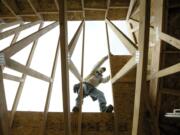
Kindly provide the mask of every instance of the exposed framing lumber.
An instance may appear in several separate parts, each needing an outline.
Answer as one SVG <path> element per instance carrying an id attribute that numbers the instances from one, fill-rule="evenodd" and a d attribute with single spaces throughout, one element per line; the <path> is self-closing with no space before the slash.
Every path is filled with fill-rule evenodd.
<path id="1" fill-rule="evenodd" d="M 134 39 L 134 43 L 137 44 L 138 44 L 137 38 L 135 32 L 130 31 L 132 32 L 132 38 Z M 129 26 L 131 30 L 134 29 L 132 23 L 128 22 L 126 23 L 129 23 Z M 138 27 L 138 29 L 139 29 L 139 28 Z"/>
<path id="2" fill-rule="evenodd" d="M 80 103 L 78 117 L 78 124 L 77 135 L 81 135 L 82 133 L 82 110 L 83 96 L 83 80 L 81 81 L 80 90 Z M 85 39 L 85 23 L 83 26 L 83 32 L 82 47 L 82 51 L 81 66 L 81 76 L 83 79 L 84 73 L 84 53 Z"/>
<path id="3" fill-rule="evenodd" d="M 17 27 L 13 29 L 11 29 L 7 31 L 0 33 L 0 40 L 8 37 L 11 36 L 11 35 L 24 30 L 28 28 L 32 27 L 42 22 L 39 20 L 40 21 L 36 21 L 31 23 L 25 24 L 21 26 Z"/>
<path id="4" fill-rule="evenodd" d="M 172 66 L 166 68 L 158 71 L 158 72 L 148 76 L 147 79 L 147 80 L 151 80 L 157 78 L 163 77 L 173 74 L 180 72 L 180 63 L 179 63 L 177 64 L 176 64 Z"/>
<path id="5" fill-rule="evenodd" d="M 6 102 L 5 93 L 3 79 L 3 71 L 1 65 L 0 66 L 0 134 L 3 135 L 9 135 L 8 117 L 7 106 Z"/>
<path id="6" fill-rule="evenodd" d="M 123 33 L 120 29 L 117 29 L 119 28 L 115 26 L 110 20 L 106 19 L 106 22 L 111 28 L 118 37 L 119 39 L 126 47 L 131 54 L 135 54 L 136 50 L 137 50 L 137 46 Z"/>
<path id="7" fill-rule="evenodd" d="M 47 121 L 47 116 L 49 108 L 51 98 L 52 92 L 54 81 L 56 71 L 58 59 L 60 46 L 60 37 L 59 37 L 56 50 L 53 64 L 51 75 L 51 77 L 53 81 L 49 83 L 48 91 L 45 105 L 43 118 L 41 131 L 41 135 L 44 135 L 45 134 L 45 130 Z"/>
<path id="8" fill-rule="evenodd" d="M 41 20 L 43 20 L 42 16 L 38 13 L 33 4 L 31 1 L 32 0 L 27 0 L 29 4 L 36 16 L 39 16 L 37 17 Z"/>
<path id="9" fill-rule="evenodd" d="M 108 0 L 107 1 L 107 8 L 105 14 L 105 20 L 107 18 L 109 9 L 110 9 L 110 2 L 112 1 Z"/>
<path id="10" fill-rule="evenodd" d="M 58 22 L 55 22 L 49 25 L 44 28 L 43 28 L 37 32 L 34 33 L 19 41 L 14 44 L 10 47 L 7 47 L 7 48 L 3 50 L 3 54 L 4 53 L 6 57 L 10 57 L 15 54 L 19 51 L 27 46 L 32 42 L 40 37 L 49 31 L 54 28 L 58 25 Z"/>
<path id="11" fill-rule="evenodd" d="M 82 8 L 83 19 L 85 19 L 85 11 L 84 0 L 81 0 L 81 4 Z"/>
<path id="12" fill-rule="evenodd" d="M 82 20 L 82 21 L 74 35 L 70 42 L 68 46 L 69 55 L 70 59 L 73 53 L 78 40 L 81 32 L 84 24 L 84 20 Z"/>
<path id="13" fill-rule="evenodd" d="M 147 93 L 148 92 L 146 88 L 146 76 L 147 72 L 148 56 L 148 51 L 149 45 L 148 47 L 149 41 L 149 35 L 150 17 L 150 0 L 141 0 L 140 3 L 140 22 L 139 39 L 139 51 L 140 53 L 139 62 L 137 65 L 136 84 L 135 92 L 134 111 L 133 120 L 132 131 L 132 135 L 138 135 L 142 134 L 143 115 L 144 105 L 145 107 L 146 98 L 148 98 Z"/>
<path id="14" fill-rule="evenodd" d="M 178 49 L 180 49 L 180 40 L 173 37 L 163 32 L 160 32 L 159 35 L 160 39 L 164 41 Z"/>
<path id="15" fill-rule="evenodd" d="M 135 67 L 137 63 L 135 59 L 135 56 L 133 56 L 119 71 L 115 74 L 111 80 L 112 82 L 112 84 L 116 82 L 117 80 L 121 78 L 125 75 Z"/>
<path id="16" fill-rule="evenodd" d="M 10 127 L 12 127 L 13 122 L 15 114 L 16 111 L 18 106 L 19 102 L 22 92 L 25 82 L 26 78 L 26 76 L 28 75 L 24 74 L 23 73 L 22 78 L 24 81 L 19 84 L 18 88 L 13 104 L 10 116 Z M 26 67 L 29 68 L 32 61 L 33 56 L 38 42 L 38 39 L 36 39 L 33 43 L 28 59 L 26 63 Z M 38 30 L 40 30 L 43 26 L 43 21 L 40 25 Z"/>
<path id="17" fill-rule="evenodd" d="M 84 10 L 97 11 L 104 11 L 104 12 L 108 9 L 104 8 L 95 8 L 89 7 L 85 7 Z"/>
<path id="18" fill-rule="evenodd" d="M 82 81 L 82 78 L 79 72 L 72 61 L 71 59 L 69 63 L 69 68 L 77 79 L 80 81 Z"/>
<path id="19" fill-rule="evenodd" d="M 57 10 L 59 11 L 59 5 L 58 0 L 54 0 Z"/>
<path id="20" fill-rule="evenodd" d="M 5 73 L 3 73 L 3 78 L 5 79 L 14 81 L 19 82 L 23 82 L 24 80 L 22 78 L 12 75 Z"/>
<path id="21" fill-rule="evenodd" d="M 67 38 L 67 16 L 66 12 L 67 8 L 67 2 L 66 0 L 62 0 L 60 1 L 59 2 L 59 12 L 60 30 L 60 47 L 61 61 L 61 65 L 62 81 L 62 85 L 63 101 L 64 119 L 64 135 L 71 135 L 71 126 L 70 109 L 69 90 L 69 75 L 68 68 L 69 70 L 68 63 L 68 52 L 67 43 L 68 45 Z"/>
<path id="22" fill-rule="evenodd" d="M 178 90 L 165 88 L 163 88 L 159 91 L 163 94 L 173 95 L 176 96 L 180 96 L 180 91 Z"/>
<path id="23" fill-rule="evenodd" d="M 36 78 L 47 82 L 51 82 L 53 80 L 51 78 L 41 73 L 30 68 L 28 68 L 25 66 L 11 59 L 8 59 L 7 57 L 6 62 L 6 67 L 10 68 L 17 71 L 28 75 Z"/>
<path id="24" fill-rule="evenodd" d="M 137 0 L 131 0 L 130 3 L 128 11 L 126 18 L 126 20 L 130 20 L 129 19 L 131 15 L 135 4 Z"/>
<path id="25" fill-rule="evenodd" d="M 20 20 L 16 21 L 10 23 L 7 23 L 0 25 L 0 30 L 2 30 L 9 27 L 20 24 L 23 22 Z"/>
<path id="26" fill-rule="evenodd" d="M 107 23 L 105 24 L 106 30 L 106 34 L 107 44 L 108 52 L 108 56 L 112 55 L 111 54 L 110 47 L 109 35 Z"/>

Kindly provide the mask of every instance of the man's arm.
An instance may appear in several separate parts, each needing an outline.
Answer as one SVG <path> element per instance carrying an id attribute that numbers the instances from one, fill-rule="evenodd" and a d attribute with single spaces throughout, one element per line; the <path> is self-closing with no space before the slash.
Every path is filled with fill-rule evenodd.
<path id="1" fill-rule="evenodd" d="M 101 82 L 103 83 L 107 83 L 110 79 L 110 75 L 104 78 L 102 78 Z"/>
<path id="2" fill-rule="evenodd" d="M 90 73 L 85 79 L 86 80 L 88 80 L 95 72 L 108 58 L 108 56 L 106 56 L 102 58 L 94 67 Z"/>

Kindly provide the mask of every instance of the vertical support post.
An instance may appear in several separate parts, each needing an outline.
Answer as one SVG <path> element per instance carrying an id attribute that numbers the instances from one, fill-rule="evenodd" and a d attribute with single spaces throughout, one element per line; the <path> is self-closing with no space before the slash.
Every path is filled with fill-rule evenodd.
<path id="1" fill-rule="evenodd" d="M 9 125 L 8 127 L 8 117 L 7 106 L 6 101 L 4 88 L 3 77 L 3 72 L 1 64 L 0 67 L 0 135 L 8 135 L 8 131 L 9 133 L 8 129 Z"/>
<path id="2" fill-rule="evenodd" d="M 139 62 L 137 66 L 136 81 L 135 95 L 134 108 L 134 112 L 132 130 L 132 135 L 141 135 L 142 131 L 142 128 L 143 112 L 147 96 L 146 80 L 147 70 L 148 54 L 149 36 L 150 15 L 150 0 L 141 0 L 140 3 L 140 21 L 139 40 L 139 51 L 140 53 Z"/>
<path id="3" fill-rule="evenodd" d="M 67 33 L 67 16 L 66 12 L 67 2 L 66 0 L 62 0 L 60 1 L 59 2 L 59 13 L 60 31 L 60 44 L 61 60 L 61 64 L 62 82 L 62 86 L 63 100 L 64 118 L 64 127 L 65 135 L 71 135 L 71 127 L 70 110 L 69 87 L 69 75 L 68 58 L 68 50 Z"/>

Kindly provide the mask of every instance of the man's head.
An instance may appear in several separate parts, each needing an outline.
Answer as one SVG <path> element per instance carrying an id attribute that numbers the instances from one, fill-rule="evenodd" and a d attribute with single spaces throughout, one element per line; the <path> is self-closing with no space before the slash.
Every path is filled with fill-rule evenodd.
<path id="1" fill-rule="evenodd" d="M 97 72 L 101 74 L 105 72 L 106 70 L 106 68 L 104 67 L 102 67 L 98 69 Z"/>

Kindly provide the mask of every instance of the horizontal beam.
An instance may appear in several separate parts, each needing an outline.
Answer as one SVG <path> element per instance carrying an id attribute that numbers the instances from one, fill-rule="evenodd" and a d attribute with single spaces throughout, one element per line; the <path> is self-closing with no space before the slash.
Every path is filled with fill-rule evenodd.
<path id="1" fill-rule="evenodd" d="M 28 68 L 25 66 L 11 59 L 7 58 L 6 59 L 6 65 L 7 67 L 17 71 L 28 75 L 34 77 L 38 79 L 43 80 L 47 82 L 51 82 L 51 78 L 50 78 L 45 75 L 34 70 L 30 68 Z"/>
<path id="2" fill-rule="evenodd" d="M 106 22 L 111 28 L 117 36 L 119 39 L 125 46 L 131 54 L 135 54 L 136 50 L 138 49 L 136 45 L 123 33 L 120 29 L 117 29 L 119 28 L 115 26 L 110 20 L 106 19 Z"/>
<path id="3" fill-rule="evenodd" d="M 14 81 L 19 82 L 23 82 L 25 80 L 21 78 L 16 76 L 5 73 L 3 73 L 3 79 L 11 80 Z"/>
<path id="4" fill-rule="evenodd" d="M 36 21 L 34 22 L 22 25 L 13 29 L 11 29 L 7 31 L 0 33 L 0 40 L 10 36 L 16 33 L 17 32 L 19 32 L 31 27 L 36 25 L 40 23 L 42 21 Z"/>
<path id="5" fill-rule="evenodd" d="M 73 37 L 68 46 L 69 56 L 70 57 L 71 57 L 73 53 L 78 40 L 83 27 L 82 27 L 84 24 L 84 19 L 79 26 Z"/>
<path id="6" fill-rule="evenodd" d="M 112 78 L 112 83 L 114 83 L 119 79 L 121 78 L 134 68 L 137 64 L 136 59 L 135 61 L 135 56 L 134 56 L 119 70 Z"/>
<path id="7" fill-rule="evenodd" d="M 20 24 L 23 22 L 21 20 L 17 20 L 19 21 L 15 21 L 10 23 L 1 24 L 0 26 L 0 30 L 2 30 L 9 27 Z"/>
<path id="8" fill-rule="evenodd" d="M 180 96 L 180 91 L 178 90 L 173 89 L 163 88 L 160 92 L 163 94 L 167 94 L 176 96 Z"/>
<path id="9" fill-rule="evenodd" d="M 148 80 L 150 80 L 156 78 L 164 77 L 175 73 L 180 72 L 180 63 L 174 65 L 161 70 L 158 72 L 154 74 L 148 76 L 147 79 Z"/>
<path id="10" fill-rule="evenodd" d="M 180 40 L 173 37 L 169 35 L 162 32 L 159 33 L 160 39 L 173 46 L 178 49 L 180 49 Z"/>
<path id="11" fill-rule="evenodd" d="M 82 78 L 79 72 L 72 61 L 70 59 L 69 68 L 71 71 L 79 81 L 82 81 Z"/>
<path id="12" fill-rule="evenodd" d="M 55 22 L 49 25 L 44 28 L 43 28 L 40 30 L 36 32 L 35 32 L 32 34 L 17 42 L 12 45 L 13 46 L 8 47 L 2 51 L 0 53 L 2 52 L 4 53 L 6 57 L 10 57 L 18 52 L 27 46 L 32 42 L 34 41 L 45 34 L 46 33 L 57 26 L 58 24 L 58 22 Z"/>

